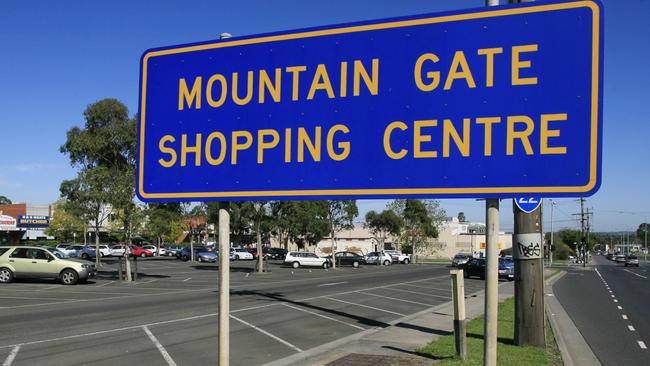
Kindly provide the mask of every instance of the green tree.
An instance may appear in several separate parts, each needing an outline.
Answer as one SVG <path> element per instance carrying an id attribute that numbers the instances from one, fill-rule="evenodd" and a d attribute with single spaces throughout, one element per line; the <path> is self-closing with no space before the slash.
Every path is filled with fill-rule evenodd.
<path id="1" fill-rule="evenodd" d="M 464 212 L 459 212 L 457 217 L 459 222 L 462 223 L 466 222 L 466 217 Z"/>
<path id="2" fill-rule="evenodd" d="M 403 230 L 401 231 L 400 244 L 405 246 L 411 250 L 414 256 L 414 261 L 417 260 L 417 254 L 426 248 L 441 249 L 437 247 L 439 244 L 432 240 L 438 237 L 438 229 L 444 221 L 446 216 L 438 201 L 432 200 L 405 199 L 392 201 L 388 207 L 394 211 L 403 218 L 404 222 Z"/>
<path id="3" fill-rule="evenodd" d="M 331 253 L 334 257 L 336 246 L 336 237 L 337 233 L 343 230 L 354 228 L 353 220 L 358 214 L 358 209 L 355 200 L 328 200 L 324 201 L 320 201 L 324 208 L 325 216 L 328 226 L 328 230 L 331 242 Z M 331 265 L 334 269 L 336 266 L 334 260 Z"/>
<path id="4" fill-rule="evenodd" d="M 640 242 L 646 244 L 648 230 L 650 230 L 650 224 L 648 223 L 641 223 L 636 231 L 636 235 Z"/>
<path id="5" fill-rule="evenodd" d="M 275 201 L 270 203 L 270 214 L 272 218 L 273 232 L 276 236 L 281 244 L 287 250 L 289 241 L 295 243 L 300 249 L 307 245 L 315 245 L 324 237 L 329 234 L 326 205 L 321 201 Z"/>
<path id="6" fill-rule="evenodd" d="M 5 196 L 0 195 L 0 205 L 11 204 L 12 204 L 12 201 L 8 198 Z"/>
<path id="7" fill-rule="evenodd" d="M 379 242 L 380 250 L 384 249 L 385 241 L 388 235 L 398 236 L 400 233 L 403 225 L 403 221 L 393 210 L 385 210 L 380 213 L 373 211 L 367 212 L 365 216 L 365 225 Z"/>
<path id="8" fill-rule="evenodd" d="M 158 252 L 160 252 L 160 247 L 165 241 L 169 242 L 182 235 L 185 229 L 185 223 L 183 219 L 183 211 L 180 203 L 176 202 L 168 203 L 151 203 L 147 204 L 145 229 L 147 234 L 155 239 L 154 241 L 158 248 Z"/>
<path id="9" fill-rule="evenodd" d="M 72 166 L 78 169 L 78 178 L 61 183 L 61 194 L 76 205 L 75 199 L 83 199 L 78 203 L 80 210 L 84 212 L 84 216 L 90 217 L 96 234 L 96 250 L 99 245 L 99 230 L 104 221 L 113 209 L 120 212 L 119 216 L 123 223 L 124 241 L 131 242 L 133 223 L 138 213 L 134 200 L 135 194 L 136 126 L 136 118 L 129 118 L 128 108 L 116 99 L 104 99 L 88 106 L 83 114 L 85 122 L 83 127 L 74 127 L 67 132 L 66 142 L 61 146 L 60 151 L 69 157 Z M 101 264 L 97 257 L 97 265 Z"/>
<path id="10" fill-rule="evenodd" d="M 67 201 L 61 200 L 54 204 L 54 212 L 50 220 L 49 226 L 44 231 L 45 234 L 49 236 L 53 236 L 59 240 L 67 241 L 74 240 L 75 236 L 81 238 L 84 234 L 84 222 L 82 217 L 78 217 L 73 214 L 74 210 L 68 210 L 66 207 Z"/>

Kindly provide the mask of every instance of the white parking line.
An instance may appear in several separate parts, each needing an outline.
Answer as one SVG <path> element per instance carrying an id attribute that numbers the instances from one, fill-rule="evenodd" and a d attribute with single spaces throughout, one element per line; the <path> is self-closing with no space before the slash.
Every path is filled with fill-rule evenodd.
<path id="1" fill-rule="evenodd" d="M 452 297 L 441 295 L 428 294 L 426 293 L 414 291 L 405 290 L 392 287 L 388 287 L 387 289 L 391 291 L 395 291 L 409 293 L 416 294 L 422 296 L 434 297 L 438 298 L 451 299 Z"/>
<path id="2" fill-rule="evenodd" d="M 243 320 L 232 315 L 229 317 L 240 322 L 276 340 L 297 351 L 298 352 L 302 352 L 302 350 L 296 346 L 260 328 L 254 325 Z"/>
<path id="3" fill-rule="evenodd" d="M 115 282 L 116 281 L 109 281 L 109 282 L 99 285 L 94 286 L 96 287 L 102 287 L 106 286 Z"/>
<path id="4" fill-rule="evenodd" d="M 618 303 L 618 300 L 616 299 L 612 300 L 616 303 Z"/>
<path id="5" fill-rule="evenodd" d="M 391 297 L 380 295 L 375 294 L 367 292 L 358 291 L 359 294 L 362 294 L 376 297 L 388 299 L 402 302 L 415 304 L 429 307 L 433 307 L 435 305 L 425 303 L 407 300 Z"/>
<path id="6" fill-rule="evenodd" d="M 628 325 L 628 329 L 631 331 L 635 331 L 635 329 L 632 325 Z"/>
<path id="7" fill-rule="evenodd" d="M 623 309 L 622 306 L 617 306 L 618 309 L 621 310 Z"/>
<path id="8" fill-rule="evenodd" d="M 317 285 L 317 287 L 330 286 L 332 286 L 342 284 L 348 283 L 348 281 L 342 281 L 344 282 L 327 283 L 319 285 Z"/>
<path id="9" fill-rule="evenodd" d="M 622 313 L 622 317 L 624 320 L 628 320 L 628 319 L 627 315 L 623 314 Z"/>
<path id="10" fill-rule="evenodd" d="M 192 279 L 191 277 L 184 279 L 183 282 L 186 282 Z"/>
<path id="11" fill-rule="evenodd" d="M 404 286 L 420 288 L 421 289 L 433 290 L 446 291 L 450 292 L 453 291 L 449 288 L 435 288 L 423 286 L 414 285 L 410 284 L 404 284 Z"/>
<path id="12" fill-rule="evenodd" d="M 644 276 L 634 272 L 627 269 L 624 269 L 624 271 L 625 271 L 639 277 L 646 279 L 649 277 L 645 276 Z"/>
<path id="13" fill-rule="evenodd" d="M 640 348 L 643 349 L 647 349 L 647 348 L 646 344 L 642 341 L 637 341 Z"/>
<path id="14" fill-rule="evenodd" d="M 17 354 L 21 347 L 21 345 L 17 345 L 13 347 L 10 353 L 5 360 L 2 365 L 3 366 L 11 366 Z"/>
<path id="15" fill-rule="evenodd" d="M 143 284 L 147 284 L 157 281 L 156 279 L 152 279 L 152 280 L 145 281 L 143 282 L 139 281 L 133 284 L 136 285 Z"/>
<path id="16" fill-rule="evenodd" d="M 301 308 L 290 305 L 285 303 L 284 306 L 286 306 L 293 309 L 307 313 L 327 319 L 336 322 L 361 330 L 365 330 L 365 328 L 359 326 L 336 319 L 325 315 L 317 313 Z"/>
<path id="17" fill-rule="evenodd" d="M 142 326 L 143 329 L 149 338 L 154 344 L 157 348 L 169 366 L 178 366 L 163 346 L 153 334 L 149 329 L 147 326 Z"/>
<path id="18" fill-rule="evenodd" d="M 346 301 L 325 296 L 323 298 L 331 300 L 356 306 L 363 307 L 379 311 L 393 314 L 401 316 L 407 316 L 404 314 L 395 312 L 370 306 L 365 305 Z"/>

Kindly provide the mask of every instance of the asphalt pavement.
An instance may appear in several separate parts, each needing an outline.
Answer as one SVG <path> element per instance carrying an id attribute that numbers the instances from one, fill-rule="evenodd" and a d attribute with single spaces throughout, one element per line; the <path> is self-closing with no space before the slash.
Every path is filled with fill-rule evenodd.
<path id="1" fill-rule="evenodd" d="M 650 365 L 650 354 L 647 348 L 650 344 L 650 320 L 648 309 L 650 302 L 650 268 L 642 259 L 640 267 L 626 267 L 622 264 L 617 264 L 601 256 L 594 256 L 594 266 L 585 268 L 577 267 L 567 269 L 567 274 L 554 284 L 554 293 L 592 350 L 603 365 Z"/>
<path id="2" fill-rule="evenodd" d="M 217 289 L 218 268 L 217 264 L 195 264 L 173 260 L 147 259 L 138 263 L 139 281 L 133 284 L 116 281 L 114 261 L 106 261 L 97 280 L 75 286 L 63 286 L 53 281 L 22 281 L 0 286 L 0 359 L 4 365 L 196 365 L 215 364 L 217 357 Z M 253 262 L 233 262 L 231 269 L 231 365 L 259 365 L 278 360 L 369 329 L 381 327 L 449 301 L 451 297 L 449 267 L 441 265 L 406 265 L 349 267 L 333 270 L 282 267 L 277 263 L 270 263 L 271 273 L 253 274 Z M 466 284 L 466 294 L 472 294 L 483 289 L 484 281 L 470 279 Z"/>

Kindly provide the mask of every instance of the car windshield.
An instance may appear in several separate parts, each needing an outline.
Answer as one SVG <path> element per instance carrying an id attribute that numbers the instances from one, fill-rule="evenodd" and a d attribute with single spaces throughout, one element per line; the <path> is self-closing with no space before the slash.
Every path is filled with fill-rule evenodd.
<path id="1" fill-rule="evenodd" d="M 632 256 L 628 256 L 628 259 L 632 259 L 633 260 L 637 259 L 637 257 L 635 256 L 630 255 Z"/>

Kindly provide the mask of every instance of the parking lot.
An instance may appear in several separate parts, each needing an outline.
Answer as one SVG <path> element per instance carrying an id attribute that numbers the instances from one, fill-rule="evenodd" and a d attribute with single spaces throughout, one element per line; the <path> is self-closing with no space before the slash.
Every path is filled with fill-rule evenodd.
<path id="1" fill-rule="evenodd" d="M 97 279 L 75 286 L 63 286 L 53 281 L 22 281 L 0 286 L 0 320 L 4 325 L 0 334 L 0 359 L 6 365 L 80 365 L 84 364 L 107 365 L 194 365 L 215 364 L 217 357 L 217 290 L 218 266 L 155 258 L 138 261 L 139 280 L 135 283 L 118 282 L 115 273 L 115 261 L 106 259 Z M 441 265 L 407 265 L 347 267 L 335 270 L 283 268 L 277 263 L 269 263 L 270 273 L 253 274 L 253 262 L 232 262 L 231 267 L 231 364 L 236 365 L 255 365 L 264 364 L 375 327 L 385 327 L 403 318 L 451 300 L 449 267 Z M 483 280 L 466 280 L 466 294 L 483 290 Z"/>

